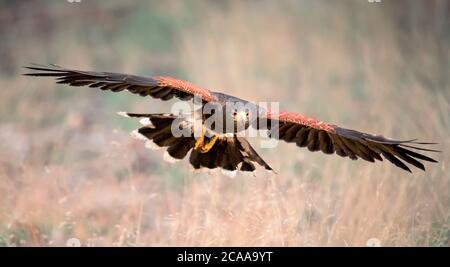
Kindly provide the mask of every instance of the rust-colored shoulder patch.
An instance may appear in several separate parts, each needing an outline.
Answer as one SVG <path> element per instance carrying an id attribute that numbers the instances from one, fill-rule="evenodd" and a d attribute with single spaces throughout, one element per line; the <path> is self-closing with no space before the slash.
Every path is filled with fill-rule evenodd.
<path id="1" fill-rule="evenodd" d="M 322 130 L 333 133 L 335 132 L 335 130 L 334 126 L 315 119 L 296 113 L 292 112 L 288 112 L 282 111 L 284 112 L 274 113 L 270 112 L 267 114 L 267 118 L 272 119 L 278 120 L 282 122 L 288 122 L 295 123 L 303 125 L 314 128 L 315 129 Z"/>
<path id="2" fill-rule="evenodd" d="M 186 81 L 180 80 L 170 77 L 157 76 L 152 78 L 157 81 L 159 86 L 164 87 L 168 87 L 185 92 L 191 94 L 200 96 L 203 100 L 208 101 L 215 101 L 216 99 L 211 93 L 210 91 L 204 88 L 199 87 L 191 83 Z"/>

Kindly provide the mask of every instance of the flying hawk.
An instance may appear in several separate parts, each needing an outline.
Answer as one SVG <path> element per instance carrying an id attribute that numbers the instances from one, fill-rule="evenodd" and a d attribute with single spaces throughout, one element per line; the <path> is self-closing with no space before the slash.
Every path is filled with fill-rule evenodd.
<path id="1" fill-rule="evenodd" d="M 369 162 L 382 161 L 383 157 L 401 169 L 411 172 L 405 162 L 425 171 L 424 165 L 418 160 L 433 162 L 437 161 L 418 152 L 422 151 L 435 152 L 439 151 L 427 148 L 422 145 L 436 144 L 419 142 L 415 139 L 403 141 L 389 139 L 379 135 L 374 135 L 344 128 L 332 124 L 328 124 L 293 112 L 275 112 L 261 108 L 257 105 L 242 99 L 196 86 L 188 82 L 169 77 L 147 77 L 107 72 L 83 71 L 63 68 L 55 65 L 45 66 L 36 65 L 28 67 L 33 72 L 24 74 L 30 76 L 45 76 L 56 77 L 57 83 L 75 86 L 84 86 L 117 92 L 125 90 L 141 96 L 149 96 L 166 101 L 175 97 L 184 100 L 190 100 L 196 97 L 201 99 L 202 109 L 209 103 L 223 108 L 223 116 L 231 119 L 234 127 L 221 127 L 222 131 L 217 131 L 217 127 L 212 127 L 205 124 L 208 116 L 201 115 L 201 134 L 195 136 L 191 118 L 178 114 L 152 114 L 120 113 L 125 116 L 140 118 L 145 124 L 134 133 L 146 139 L 149 144 L 154 144 L 158 147 L 168 148 L 165 154 L 176 160 L 181 160 L 190 152 L 189 160 L 194 169 L 207 168 L 212 169 L 216 168 L 235 173 L 236 171 L 251 172 L 255 171 L 255 163 L 270 171 L 274 171 L 258 154 L 246 139 L 238 134 L 243 129 L 238 129 L 236 125 L 244 125 L 244 131 L 251 125 L 260 130 L 268 130 L 268 136 L 290 143 L 294 143 L 300 147 L 307 147 L 309 151 L 321 151 L 327 154 L 334 154 L 354 160 L 361 158 Z M 180 129 L 189 131 L 187 135 L 175 136 L 172 131 L 174 123 Z M 257 110 L 256 117 L 250 124 L 249 105 Z M 225 107 L 230 103 L 237 104 L 248 108 L 243 109 L 236 105 L 232 111 Z"/>

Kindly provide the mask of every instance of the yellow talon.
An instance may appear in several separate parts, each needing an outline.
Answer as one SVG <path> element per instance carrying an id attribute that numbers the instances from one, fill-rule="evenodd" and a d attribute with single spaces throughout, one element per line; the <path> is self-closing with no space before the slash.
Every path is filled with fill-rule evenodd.
<path id="1" fill-rule="evenodd" d="M 201 135 L 196 141 L 194 148 L 195 150 L 203 147 L 204 145 L 204 128 L 202 128 Z"/>
<path id="2" fill-rule="evenodd" d="M 201 148 L 201 153 L 207 153 L 214 145 L 218 138 L 218 136 L 216 135 L 212 137 L 208 143 L 203 145 Z"/>

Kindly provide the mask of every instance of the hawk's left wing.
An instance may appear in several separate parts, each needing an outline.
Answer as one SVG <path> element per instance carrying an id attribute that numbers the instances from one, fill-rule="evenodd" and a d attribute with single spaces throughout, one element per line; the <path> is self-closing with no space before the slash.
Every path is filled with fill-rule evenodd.
<path id="1" fill-rule="evenodd" d="M 127 90 L 135 94 L 142 96 L 149 96 L 163 100 L 168 100 L 174 97 L 184 100 L 190 99 L 194 96 L 198 96 L 205 102 L 215 101 L 215 98 L 209 90 L 196 86 L 186 81 L 179 80 L 171 77 L 160 77 L 162 76 L 149 77 L 117 73 L 107 72 L 85 71 L 63 68 L 52 64 L 51 67 L 41 66 L 37 66 L 25 67 L 36 72 L 23 74 L 29 76 L 37 76 L 56 77 L 57 83 L 64 84 L 68 84 L 72 86 L 85 86 L 118 92 L 123 90 Z"/>
<path id="2" fill-rule="evenodd" d="M 348 157 L 354 160 L 360 158 L 372 162 L 376 160 L 382 160 L 381 154 L 386 159 L 398 167 L 410 172 L 412 172 L 402 160 L 420 169 L 425 170 L 424 166 L 419 160 L 434 162 L 438 161 L 422 154 L 412 151 L 417 150 L 433 152 L 438 152 L 440 151 L 425 148 L 417 145 L 428 145 L 436 143 L 425 143 L 414 140 L 401 141 L 397 140 L 392 140 L 379 135 L 374 135 L 344 128 L 322 122 L 296 113 L 288 112 L 280 112 L 278 113 L 268 113 L 266 117 L 268 121 L 269 136 L 278 138 L 289 143 L 295 143 L 300 147 L 306 147 L 311 151 L 321 151 L 327 154 L 331 154 L 335 153 L 343 157 Z M 278 137 L 276 134 L 278 130 Z"/>

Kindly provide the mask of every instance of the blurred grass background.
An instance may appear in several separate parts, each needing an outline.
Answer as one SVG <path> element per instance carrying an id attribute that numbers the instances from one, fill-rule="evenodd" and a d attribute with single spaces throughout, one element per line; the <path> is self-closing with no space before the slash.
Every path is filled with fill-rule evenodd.
<path id="1" fill-rule="evenodd" d="M 378 238 L 383 246 L 450 246 L 450 186 L 448 149 L 450 145 L 450 1 L 387 1 L 372 4 L 365 0 L 331 1 L 82 1 L 74 4 L 63 0 L 45 1 L 0 1 L 0 246 L 64 246 L 69 238 L 78 238 L 84 246 L 174 246 L 230 246 L 365 246 L 369 238 Z M 260 149 L 256 140 L 250 140 L 267 160 L 281 174 L 274 176 L 260 172 L 256 178 L 240 175 L 231 180 L 218 172 L 193 173 L 187 161 L 174 165 L 162 161 L 162 152 L 146 150 L 142 144 L 129 137 L 128 132 L 138 126 L 137 122 L 116 116 L 115 111 L 166 112 L 171 110 L 166 103 L 125 93 L 115 94 L 89 89 L 55 85 L 53 80 L 20 76 L 24 71 L 21 67 L 32 63 L 55 63 L 64 67 L 153 75 L 167 75 L 189 80 L 201 86 L 257 101 L 280 101 L 283 109 L 300 112 L 339 125 L 400 139 L 417 138 L 439 142 L 438 164 L 427 164 L 427 172 L 406 173 L 385 162 L 374 164 L 315 153 L 282 143 L 275 149 Z"/>

